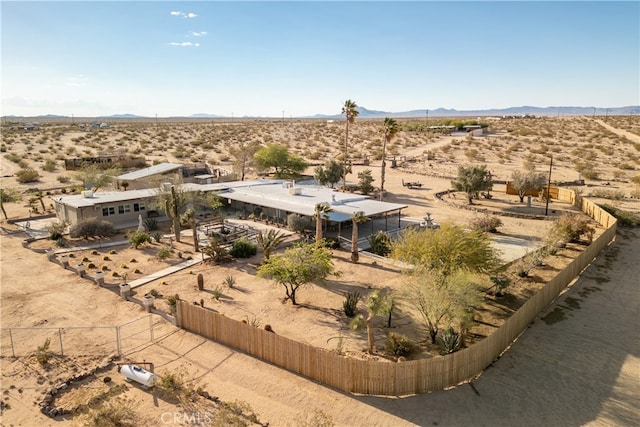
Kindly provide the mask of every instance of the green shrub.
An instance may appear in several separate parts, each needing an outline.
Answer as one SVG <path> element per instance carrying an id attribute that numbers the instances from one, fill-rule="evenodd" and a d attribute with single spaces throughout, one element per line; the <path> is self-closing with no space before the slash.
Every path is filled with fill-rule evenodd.
<path id="1" fill-rule="evenodd" d="M 392 250 L 393 241 L 390 235 L 384 231 L 381 230 L 367 238 L 370 245 L 370 251 L 375 254 L 381 256 L 387 256 Z"/>
<path id="2" fill-rule="evenodd" d="M 167 259 L 168 258 L 172 256 L 173 252 L 173 251 L 170 247 L 166 246 L 163 246 L 158 252 L 157 257 L 161 260 Z"/>
<path id="3" fill-rule="evenodd" d="M 69 235 L 73 238 L 77 238 L 82 237 L 86 239 L 93 237 L 103 237 L 115 234 L 115 230 L 112 224 L 107 221 L 93 218 L 82 220 L 71 227 Z"/>
<path id="4" fill-rule="evenodd" d="M 156 219 L 154 218 L 148 218 L 143 221 L 145 226 L 148 231 L 154 231 L 158 229 L 158 224 Z"/>
<path id="5" fill-rule="evenodd" d="M 130 243 L 135 249 L 139 249 L 137 248 L 145 243 L 151 243 L 151 237 L 148 233 L 138 230 L 134 230 L 136 231 L 131 231 L 126 234 L 126 236 Z"/>
<path id="6" fill-rule="evenodd" d="M 227 275 L 223 282 L 228 288 L 232 288 L 235 286 L 236 282 L 235 278 L 233 276 L 229 275 Z"/>
<path id="7" fill-rule="evenodd" d="M 36 354 L 36 359 L 39 364 L 43 366 L 47 364 L 51 358 L 52 354 L 49 349 L 51 341 L 48 337 L 42 345 L 37 347 Z"/>
<path id="8" fill-rule="evenodd" d="M 356 313 L 356 308 L 361 296 L 357 291 L 350 291 L 345 296 L 345 300 L 343 303 L 343 309 L 346 316 L 350 318 L 354 317 Z"/>
<path id="9" fill-rule="evenodd" d="M 416 351 L 416 345 L 410 339 L 403 335 L 396 333 L 392 332 L 388 334 L 385 345 L 385 351 L 390 355 L 400 357 L 406 357 L 410 355 Z"/>
<path id="10" fill-rule="evenodd" d="M 332 237 L 326 237 L 322 240 L 324 240 L 324 246 L 330 249 L 339 249 L 340 247 L 340 243 L 339 239 Z"/>
<path id="11" fill-rule="evenodd" d="M 297 214 L 294 213 L 287 216 L 287 228 L 292 231 L 300 233 L 304 232 L 306 230 L 311 230 L 314 228 L 313 219 L 310 217 Z"/>
<path id="12" fill-rule="evenodd" d="M 257 245 L 249 241 L 247 237 L 243 237 L 233 242 L 231 250 L 229 252 L 230 255 L 236 258 L 248 258 L 253 256 L 257 254 Z"/>

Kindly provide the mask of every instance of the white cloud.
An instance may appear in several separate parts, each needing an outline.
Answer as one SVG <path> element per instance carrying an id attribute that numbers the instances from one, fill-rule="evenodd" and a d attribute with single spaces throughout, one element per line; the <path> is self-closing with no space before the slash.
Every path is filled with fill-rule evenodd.
<path id="1" fill-rule="evenodd" d="M 178 11 L 172 11 L 169 13 L 173 16 L 180 16 L 186 18 L 194 18 L 198 16 L 198 15 L 192 12 L 184 13 L 186 12 Z"/>
<path id="2" fill-rule="evenodd" d="M 191 47 L 199 47 L 200 45 L 199 43 L 185 42 L 171 42 L 168 44 L 172 46 Z"/>
<path id="3" fill-rule="evenodd" d="M 198 32 L 194 31 L 191 31 L 190 34 L 195 37 L 199 37 L 207 35 L 207 32 L 205 31 Z"/>
<path id="4" fill-rule="evenodd" d="M 83 74 L 79 74 L 81 75 L 67 77 L 64 84 L 65 86 L 78 87 L 82 87 L 86 86 L 89 79 L 85 76 Z"/>

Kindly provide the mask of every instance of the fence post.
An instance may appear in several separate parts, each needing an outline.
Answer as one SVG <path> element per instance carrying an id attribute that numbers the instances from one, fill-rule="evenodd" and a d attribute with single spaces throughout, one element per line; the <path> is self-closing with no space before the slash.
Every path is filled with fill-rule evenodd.
<path id="1" fill-rule="evenodd" d="M 61 356 L 64 356 L 63 344 L 62 337 L 62 328 L 58 328 L 59 336 L 60 348 Z"/>
<path id="2" fill-rule="evenodd" d="M 178 328 L 182 328 L 182 315 L 181 302 L 182 301 L 178 300 L 176 302 L 176 312 L 175 317 L 176 321 L 176 325 Z"/>
<path id="3" fill-rule="evenodd" d="M 120 326 L 116 326 L 115 328 L 116 334 L 116 343 L 117 355 L 120 356 L 121 356 L 121 351 L 120 332 Z"/>
<path id="4" fill-rule="evenodd" d="M 153 320 L 152 315 L 149 315 L 150 333 L 150 339 L 152 343 L 154 342 L 153 327 Z"/>
<path id="5" fill-rule="evenodd" d="M 15 355 L 14 342 L 13 343 L 11 328 L 9 328 L 9 334 L 11 345 L 12 353 L 12 355 L 15 359 Z"/>

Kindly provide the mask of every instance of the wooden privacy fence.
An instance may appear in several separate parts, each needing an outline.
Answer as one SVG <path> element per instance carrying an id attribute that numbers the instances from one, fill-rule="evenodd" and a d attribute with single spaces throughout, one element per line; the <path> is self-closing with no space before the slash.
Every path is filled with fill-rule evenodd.
<path id="1" fill-rule="evenodd" d="M 494 361 L 558 295 L 614 238 L 616 230 L 616 219 L 587 199 L 576 199 L 574 191 L 559 189 L 559 199 L 574 203 L 605 227 L 605 231 L 564 269 L 535 294 L 499 328 L 486 338 L 470 347 L 449 355 L 418 360 L 395 363 L 359 360 L 342 356 L 334 352 L 295 341 L 226 317 L 204 308 L 182 301 L 177 302 L 177 323 L 185 329 L 283 368 L 346 392 L 374 395 L 398 396 L 430 392 L 453 386 L 476 376 Z"/>

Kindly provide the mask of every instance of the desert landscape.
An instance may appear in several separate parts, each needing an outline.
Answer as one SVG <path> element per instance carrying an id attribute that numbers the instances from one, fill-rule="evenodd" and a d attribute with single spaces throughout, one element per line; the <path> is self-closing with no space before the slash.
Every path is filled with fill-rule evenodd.
<path id="1" fill-rule="evenodd" d="M 305 173 L 313 176 L 313 168 L 341 155 L 344 142 L 344 122 L 319 120 L 111 120 L 105 126 L 92 127 L 93 121 L 57 119 L 25 131 L 25 123 L 3 123 L 0 160 L 2 189 L 16 197 L 2 203 L 9 219 L 2 222 L 1 282 L 2 360 L 2 425 L 56 424 L 93 425 L 97 415 L 118 414 L 130 425 L 162 425 L 198 423 L 205 425 L 536 425 L 631 425 L 640 422 L 638 411 L 639 372 L 637 282 L 640 241 L 636 228 L 621 227 L 616 240 L 496 363 L 469 385 L 425 395 L 394 398 L 346 395 L 176 328 L 162 316 L 148 314 L 138 303 L 122 300 L 117 287 L 123 280 L 132 282 L 185 260 L 181 257 L 158 258 L 159 242 L 130 249 L 123 232 L 98 242 L 76 241 L 76 245 L 100 245 L 72 251 L 72 256 L 107 272 L 103 288 L 47 260 L 46 249 L 54 249 L 55 243 L 47 238 L 26 244 L 25 221 L 37 228 L 36 217 L 53 211 L 49 196 L 78 192 L 79 173 L 64 170 L 64 158 L 116 153 L 142 157 L 148 162 L 206 163 L 232 171 L 236 166 L 237 148 L 245 144 L 282 144 L 312 164 Z M 485 165 L 496 182 L 508 181 L 513 171 L 531 168 L 547 173 L 553 156 L 552 183 L 574 182 L 571 187 L 581 195 L 638 216 L 640 210 L 640 119 L 635 116 L 590 117 L 480 118 L 487 131 L 483 136 L 441 134 L 429 126 L 446 120 L 399 119 L 400 130 L 387 149 L 385 201 L 407 204 L 402 216 L 420 221 L 428 211 L 439 223 L 467 224 L 482 213 L 467 209 L 466 195 L 456 192 L 441 199 L 435 195 L 450 189 L 461 165 Z M 362 256 L 358 265 L 349 261 L 349 250 L 333 250 L 332 261 L 342 275 L 300 289 L 298 306 L 283 302 L 283 290 L 255 273 L 263 255 L 219 265 L 201 262 L 134 288 L 134 299 L 153 293 L 160 311 L 171 313 L 166 297 L 173 295 L 259 327 L 270 326 L 276 333 L 353 357 L 395 361 L 385 353 L 386 319 L 376 318 L 376 353 L 366 354 L 366 332 L 352 331 L 342 309 L 345 291 L 399 290 L 405 281 L 400 265 Z M 350 157 L 355 165 L 348 181 L 355 182 L 356 173 L 369 169 L 378 185 L 382 153 L 382 120 L 357 120 L 349 129 Z M 116 370 L 117 363 L 151 363 L 159 375 L 175 374 L 200 396 L 194 399 L 158 394 L 124 382 Z M 501 215 L 500 236 L 518 237 L 531 250 L 540 247 L 553 221 Z M 497 312 L 485 311 L 477 319 L 469 345 L 486 335 L 536 288 L 517 282 Z M 495 213 L 506 212 L 542 214 L 545 203 L 537 199 L 529 209 L 497 183 L 490 199 L 475 200 L 475 208 Z M 421 343 L 420 357 L 436 357 L 437 347 L 431 348 L 407 307 L 400 306 L 393 316 L 393 330 Z M 94 370 L 55 398 L 56 405 L 69 411 L 53 420 L 40 413 L 40 403 L 47 392 L 79 373 Z M 46 364 L 39 363 L 37 349 L 50 337 L 53 349 L 59 328 L 65 328 L 65 356 L 54 354 Z M 544 262 L 550 276 L 580 250 L 580 244 L 567 246 L 560 255 Z M 181 243 L 174 242 L 176 252 L 199 261 L 186 229 Z M 575 210 L 572 206 L 552 201 L 552 217 Z M 123 357 L 115 361 L 115 330 Z M 622 342 L 612 339 L 611 330 L 630 337 Z M 523 253 L 505 253 L 505 262 L 517 259 Z M 204 290 L 198 289 L 196 277 L 204 276 Z M 541 284 L 547 277 L 541 268 L 536 275 Z M 403 181 L 421 183 L 419 188 L 408 188 Z M 248 167 L 248 178 L 262 176 Z M 160 229 L 169 236 L 168 223 Z"/>

